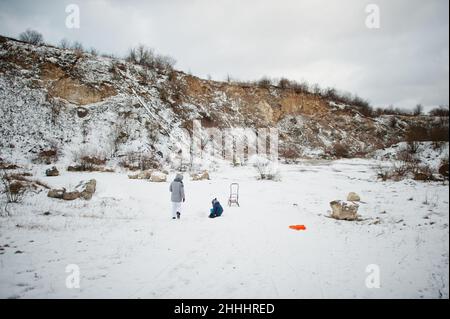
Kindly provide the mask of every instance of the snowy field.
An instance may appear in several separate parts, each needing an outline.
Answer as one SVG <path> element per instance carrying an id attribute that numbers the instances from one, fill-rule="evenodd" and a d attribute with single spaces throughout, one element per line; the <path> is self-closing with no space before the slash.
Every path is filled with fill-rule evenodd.
<path id="1" fill-rule="evenodd" d="M 174 172 L 166 183 L 151 183 L 147 181 L 129 179 L 125 173 L 69 173 L 60 167 L 61 177 L 44 177 L 45 166 L 33 166 L 35 176 L 54 187 L 75 186 L 80 180 L 97 179 L 97 191 L 91 201 L 77 200 L 70 202 L 47 198 L 45 192 L 27 196 L 22 204 L 8 206 L 14 216 L 0 218 L 0 298 L 449 298 L 449 186 L 441 183 L 426 183 L 409 180 L 398 182 L 382 182 L 376 179 L 375 160 L 341 160 L 337 161 L 306 161 L 299 165 L 281 165 L 281 181 L 258 181 L 252 167 L 224 168 L 212 173 L 210 181 L 191 181 L 185 176 L 186 201 L 181 220 L 171 220 L 168 188 Z M 331 200 L 344 199 L 350 191 L 358 192 L 362 200 L 359 211 L 364 220 L 356 222 L 340 221 L 328 218 Z M 79 265 L 81 280 L 79 289 L 67 289 L 66 284 L 66 267 L 69 263 Z M 381 288 L 366 288 L 367 266 L 373 264 L 379 266 Z M 240 207 L 227 208 L 226 204 L 231 182 L 240 183 Z M 222 217 L 215 219 L 207 218 L 213 197 L 220 199 L 225 209 Z M 296 231 L 288 228 L 296 224 L 306 225 L 306 231 Z"/>

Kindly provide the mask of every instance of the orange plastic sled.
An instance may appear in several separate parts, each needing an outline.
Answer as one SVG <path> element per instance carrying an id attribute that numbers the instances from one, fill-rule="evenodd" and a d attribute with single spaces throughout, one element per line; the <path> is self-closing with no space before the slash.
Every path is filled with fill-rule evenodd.
<path id="1" fill-rule="evenodd" d="M 306 230 L 306 227 L 303 225 L 292 225 L 290 226 L 289 227 L 289 228 L 295 230 L 299 231 L 302 230 Z"/>

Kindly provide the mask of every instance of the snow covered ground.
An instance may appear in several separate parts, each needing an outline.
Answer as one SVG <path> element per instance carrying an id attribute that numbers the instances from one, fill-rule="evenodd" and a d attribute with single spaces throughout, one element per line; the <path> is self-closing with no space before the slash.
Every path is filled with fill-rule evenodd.
<path id="1" fill-rule="evenodd" d="M 14 216 L 0 218 L 0 298 L 291 298 L 449 298 L 449 186 L 441 183 L 426 183 L 409 180 L 397 182 L 377 181 L 375 167 L 379 161 L 355 159 L 335 161 L 305 161 L 297 165 L 281 165 L 281 181 L 258 181 L 252 167 L 224 167 L 212 173 L 210 181 L 191 181 L 185 177 L 186 201 L 181 220 L 170 220 L 169 184 L 127 179 L 126 173 L 74 173 L 63 171 L 59 177 L 44 177 L 45 166 L 32 166 L 36 176 L 54 187 L 76 185 L 80 180 L 97 179 L 97 191 L 91 201 L 77 200 L 70 202 L 47 198 L 45 192 L 27 196 L 22 204 L 8 206 Z M 327 217 L 331 200 L 344 199 L 350 191 L 358 192 L 363 202 L 359 211 L 364 220 L 358 222 L 338 221 Z M 66 266 L 76 264 L 80 270 L 80 289 L 66 288 Z M 226 203 L 232 181 L 240 184 L 240 207 L 227 208 Z M 368 265 L 378 265 L 381 288 L 367 288 L 366 283 Z M 213 197 L 218 197 L 225 209 L 223 217 L 211 220 L 207 217 Z M 293 224 L 305 224 L 305 232 L 288 229 Z"/>

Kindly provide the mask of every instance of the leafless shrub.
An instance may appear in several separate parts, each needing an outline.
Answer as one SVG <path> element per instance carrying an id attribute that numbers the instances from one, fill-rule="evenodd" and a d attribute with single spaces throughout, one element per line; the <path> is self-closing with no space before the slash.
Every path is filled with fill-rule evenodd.
<path id="1" fill-rule="evenodd" d="M 116 59 L 112 59 L 110 63 L 109 72 L 112 73 L 112 77 L 114 81 L 119 81 L 122 79 L 122 75 L 121 73 L 126 70 L 126 68 L 125 64 Z"/>
<path id="2" fill-rule="evenodd" d="M 163 70 L 172 70 L 177 61 L 173 57 L 166 55 L 159 54 L 155 54 L 154 50 L 143 45 L 140 45 L 135 48 L 131 48 L 126 58 L 127 61 L 136 64 L 149 68 Z"/>
<path id="3" fill-rule="evenodd" d="M 419 162 L 420 162 L 415 155 L 417 152 L 418 151 L 414 152 L 411 151 L 409 145 L 407 148 L 401 149 L 396 153 L 396 159 L 402 162 L 416 164 Z"/>
<path id="4" fill-rule="evenodd" d="M 23 199 L 27 190 L 26 186 L 23 182 L 13 179 L 10 174 L 3 171 L 0 176 L 1 184 L 2 184 L 2 188 L 1 192 L 6 195 L 6 205 L 4 209 L 7 216 L 11 215 L 10 214 L 7 208 L 9 203 L 20 203 Z"/>
<path id="5" fill-rule="evenodd" d="M 348 158 L 349 156 L 349 152 L 348 147 L 340 143 L 335 143 L 333 146 L 332 152 L 335 157 L 340 158 Z"/>
<path id="6" fill-rule="evenodd" d="M 391 116 L 388 121 L 388 124 L 390 128 L 396 128 L 397 126 L 398 121 L 396 117 L 395 116 Z"/>
<path id="7" fill-rule="evenodd" d="M 258 87 L 263 88 L 269 89 L 272 84 L 272 83 L 271 79 L 265 76 L 258 80 L 257 83 Z"/>
<path id="8" fill-rule="evenodd" d="M 12 163 L 6 162 L 1 159 L 0 160 L 0 169 L 5 170 L 15 170 L 13 169 L 21 168 L 17 165 Z"/>
<path id="9" fill-rule="evenodd" d="M 414 166 L 412 165 L 408 165 L 408 164 L 404 162 L 399 162 L 401 163 L 394 163 L 392 170 L 392 175 L 395 179 L 399 180 L 406 177 L 411 170 Z"/>
<path id="10" fill-rule="evenodd" d="M 44 40 L 42 34 L 37 31 L 29 29 L 28 29 L 24 32 L 23 32 L 19 35 L 19 39 L 22 41 L 35 45 L 40 45 L 44 44 Z"/>
<path id="11" fill-rule="evenodd" d="M 431 168 L 427 165 L 419 165 L 421 166 L 417 166 L 413 172 L 413 176 L 414 180 L 421 181 L 432 181 L 436 180 L 433 174 L 433 172 Z"/>
<path id="12" fill-rule="evenodd" d="M 438 171 L 438 172 L 445 180 L 449 180 L 449 162 L 448 158 L 446 159 L 442 159 L 439 166 Z"/>
<path id="13" fill-rule="evenodd" d="M 292 147 L 288 147 L 280 150 L 280 156 L 286 160 L 286 162 L 290 162 L 299 158 L 300 156 L 299 152 L 294 148 Z"/>
<path id="14" fill-rule="evenodd" d="M 140 45 L 135 48 L 131 48 L 129 51 L 128 55 L 126 58 L 127 61 L 132 63 L 137 64 L 144 66 L 153 67 L 154 55 L 154 50 L 150 48 L 146 48 L 144 45 Z"/>
<path id="15" fill-rule="evenodd" d="M 253 156 L 250 160 L 249 158 L 249 163 L 253 165 L 253 166 L 256 170 L 258 174 L 258 179 L 262 180 L 266 180 L 279 181 L 281 180 L 279 169 L 276 163 L 275 163 L 264 157 L 260 156 Z"/>
<path id="16" fill-rule="evenodd" d="M 418 116 L 423 114 L 423 110 L 424 110 L 423 106 L 421 104 L 417 104 L 414 109 L 413 111 L 413 115 Z"/>
<path id="17" fill-rule="evenodd" d="M 170 94 L 169 93 L 166 89 L 167 88 L 162 87 L 160 90 L 160 97 L 161 101 L 166 102 L 164 103 L 169 103 Z"/>
<path id="18" fill-rule="evenodd" d="M 402 109 L 397 107 L 395 107 L 392 105 L 391 105 L 386 108 L 378 108 L 376 112 L 378 116 L 383 115 L 388 115 L 407 116 L 412 116 L 412 113 L 407 110 Z"/>
<path id="19" fill-rule="evenodd" d="M 406 135 L 407 148 L 410 153 L 412 154 L 416 154 L 419 150 L 420 146 L 420 142 L 429 140 L 428 139 L 428 135 L 429 136 L 427 128 L 426 128 L 422 126 L 413 126 L 409 128 L 408 129 Z"/>
<path id="20" fill-rule="evenodd" d="M 177 78 L 177 72 L 174 70 L 173 70 L 169 73 L 168 77 L 168 81 L 172 83 L 176 82 Z"/>
<path id="21" fill-rule="evenodd" d="M 410 170 L 410 166 L 403 162 L 392 163 L 394 164 L 390 167 L 385 167 L 381 166 L 381 165 L 377 167 L 377 176 L 384 181 L 390 180 L 399 181 L 407 177 L 408 174 Z"/>
<path id="22" fill-rule="evenodd" d="M 290 88 L 291 83 L 288 79 L 284 78 L 281 78 L 278 83 L 278 87 L 280 87 L 282 89 L 286 89 Z"/>
<path id="23" fill-rule="evenodd" d="M 98 56 L 99 54 L 98 50 L 96 48 L 92 47 L 89 49 L 89 53 L 94 56 Z"/>
<path id="24" fill-rule="evenodd" d="M 403 159 L 393 163 L 391 167 L 386 167 L 378 166 L 377 171 L 377 176 L 384 181 L 389 180 L 399 181 L 408 178 L 412 178 L 418 181 L 435 181 L 437 180 L 431 167 L 425 164 L 421 164 L 419 160 L 415 159 L 414 157 L 410 157 L 411 154 L 406 149 L 400 153 L 402 154 L 397 154 L 397 158 L 403 158 Z"/>
<path id="25" fill-rule="evenodd" d="M 391 179 L 391 170 L 386 167 L 384 167 L 380 165 L 379 165 L 375 168 L 378 178 L 381 179 L 382 181 L 386 181 L 390 179 Z"/>
<path id="26" fill-rule="evenodd" d="M 37 179 L 35 179 L 29 178 L 33 175 L 31 173 L 23 172 L 18 172 L 20 173 L 15 173 L 9 174 L 9 178 L 14 181 L 19 181 L 25 183 L 25 186 L 29 189 L 36 189 L 37 187 L 41 187 L 46 189 L 50 189 L 49 185 Z"/>
<path id="27" fill-rule="evenodd" d="M 59 42 L 58 47 L 62 49 L 68 49 L 70 46 L 70 41 L 65 38 L 64 38 Z"/>
<path id="28" fill-rule="evenodd" d="M 49 165 L 58 161 L 59 155 L 58 150 L 56 146 L 54 146 L 47 149 L 45 149 L 41 151 L 37 154 L 36 158 L 33 159 L 33 162 L 39 164 L 44 164 Z"/>
<path id="29" fill-rule="evenodd" d="M 67 170 L 70 171 L 105 171 L 104 165 L 106 164 L 107 160 L 106 153 L 105 151 L 89 149 L 90 148 L 83 147 L 73 153 L 73 160 L 75 164 L 68 167 Z"/>
<path id="30" fill-rule="evenodd" d="M 431 116 L 444 117 L 449 117 L 450 112 L 449 111 L 449 107 L 447 106 L 440 106 L 440 107 L 432 109 L 429 113 Z"/>
<path id="31" fill-rule="evenodd" d="M 320 95 L 322 94 L 322 90 L 320 86 L 317 83 L 313 85 L 311 89 L 312 93 L 316 95 Z"/>
<path id="32" fill-rule="evenodd" d="M 448 124 L 442 123 L 438 123 L 430 129 L 429 134 L 429 139 L 433 142 L 448 142 L 449 140 L 449 128 Z"/>
<path id="33" fill-rule="evenodd" d="M 119 163 L 120 166 L 128 169 L 133 171 L 138 170 L 145 170 L 159 168 L 160 164 L 158 160 L 154 155 L 149 153 L 135 152 L 129 152 L 123 157 Z"/>
<path id="34" fill-rule="evenodd" d="M 81 42 L 77 41 L 76 41 L 72 43 L 70 48 L 77 54 L 75 55 L 81 56 L 84 52 L 84 48 Z"/>
<path id="35" fill-rule="evenodd" d="M 295 82 L 291 82 L 290 88 L 294 90 L 297 94 L 305 94 L 309 93 L 309 84 L 306 82 L 305 81 L 300 83 L 293 81 Z"/>
<path id="36" fill-rule="evenodd" d="M 158 54 L 155 58 L 155 66 L 157 69 L 164 70 L 172 70 L 176 63 L 176 60 L 172 57 L 168 55 L 164 55 Z"/>

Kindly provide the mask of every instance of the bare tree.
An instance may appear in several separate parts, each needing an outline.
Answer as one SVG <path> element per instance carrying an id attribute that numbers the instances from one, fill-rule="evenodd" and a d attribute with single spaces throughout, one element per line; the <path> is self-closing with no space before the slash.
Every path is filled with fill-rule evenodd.
<path id="1" fill-rule="evenodd" d="M 70 41 L 65 38 L 64 38 L 60 41 L 59 46 L 62 49 L 68 49 L 70 46 Z"/>
<path id="2" fill-rule="evenodd" d="M 312 90 L 313 94 L 320 95 L 322 92 L 322 90 L 318 84 L 317 83 L 312 86 Z"/>
<path id="3" fill-rule="evenodd" d="M 290 87 L 291 85 L 290 81 L 289 80 L 285 78 L 281 78 L 278 83 L 278 86 L 283 89 L 286 89 Z"/>
<path id="4" fill-rule="evenodd" d="M 414 109 L 413 114 L 417 116 L 423 114 L 423 110 L 424 110 L 423 106 L 421 104 L 417 104 Z"/>
<path id="5" fill-rule="evenodd" d="M 75 51 L 78 54 L 80 54 L 84 52 L 84 49 L 82 43 L 78 41 L 76 41 L 71 45 L 71 49 Z"/>
<path id="6" fill-rule="evenodd" d="M 19 35 L 19 39 L 22 41 L 35 45 L 42 45 L 44 42 L 43 35 L 37 31 L 29 29 L 28 29 L 24 32 L 23 32 Z"/>
<path id="7" fill-rule="evenodd" d="M 271 79 L 266 76 L 262 77 L 261 79 L 257 81 L 257 85 L 262 88 L 269 88 L 272 84 L 272 83 Z"/>
<path id="8" fill-rule="evenodd" d="M 6 195 L 6 205 L 4 209 L 8 217 L 10 214 L 7 209 L 8 203 L 17 203 L 21 202 L 26 192 L 27 188 L 22 182 L 14 180 L 11 175 L 8 174 L 3 171 L 0 175 L 0 180 L 3 187 L 2 191 L 0 191 Z"/>
<path id="9" fill-rule="evenodd" d="M 154 67 L 154 63 L 155 57 L 154 50 L 150 48 L 148 48 L 141 44 L 135 48 L 130 49 L 128 56 L 126 58 L 127 61 L 133 63 L 149 67 Z"/>
<path id="10" fill-rule="evenodd" d="M 449 111 L 449 107 L 447 106 L 440 106 L 437 108 L 432 109 L 429 113 L 432 116 L 445 117 L 449 117 L 450 112 Z"/>
<path id="11" fill-rule="evenodd" d="M 90 54 L 94 56 L 98 56 L 99 52 L 98 54 L 97 48 L 96 50 L 94 47 L 91 47 L 89 51 Z"/>
<path id="12" fill-rule="evenodd" d="M 160 69 L 169 70 L 173 69 L 174 65 L 176 64 L 176 60 L 172 57 L 167 55 L 162 55 L 158 54 L 155 58 L 155 66 Z"/>
<path id="13" fill-rule="evenodd" d="M 172 57 L 167 55 L 155 54 L 154 50 L 145 46 L 141 44 L 135 48 L 131 48 L 127 56 L 126 57 L 126 61 L 144 66 L 144 67 L 160 69 L 161 70 L 173 70 L 174 65 L 176 64 L 176 60 Z"/>

